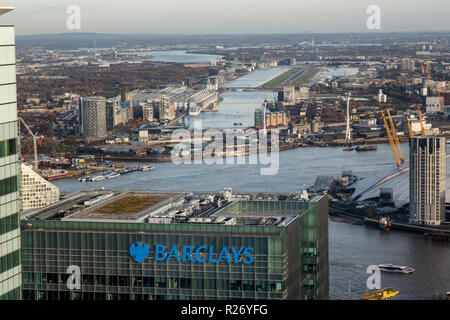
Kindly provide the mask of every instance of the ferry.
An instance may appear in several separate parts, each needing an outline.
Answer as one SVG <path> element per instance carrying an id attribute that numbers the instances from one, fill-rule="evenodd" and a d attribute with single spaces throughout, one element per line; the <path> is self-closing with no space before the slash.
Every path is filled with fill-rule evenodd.
<path id="1" fill-rule="evenodd" d="M 148 171 L 153 170 L 156 168 L 153 166 L 145 166 L 141 168 L 141 171 Z"/>
<path id="2" fill-rule="evenodd" d="M 399 273 L 410 274 L 414 272 L 415 270 L 415 269 L 410 267 L 397 265 L 389 264 L 379 264 L 378 267 L 379 267 L 381 271 L 395 273 L 395 272 Z"/>
<path id="3" fill-rule="evenodd" d="M 383 230 L 387 231 L 391 229 L 390 228 L 392 224 L 390 218 L 382 217 L 380 217 L 379 222 L 379 227 Z"/>

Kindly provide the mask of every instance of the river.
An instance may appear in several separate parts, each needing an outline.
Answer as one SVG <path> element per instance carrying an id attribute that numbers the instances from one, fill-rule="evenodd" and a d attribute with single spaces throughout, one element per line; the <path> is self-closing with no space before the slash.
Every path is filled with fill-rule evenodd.
<path id="1" fill-rule="evenodd" d="M 232 187 L 233 191 L 252 192 L 298 192 L 304 186 L 311 186 L 318 175 L 340 175 L 342 171 L 350 170 L 361 178 L 395 166 L 390 146 L 382 143 L 375 152 L 344 152 L 341 147 L 320 148 L 316 147 L 292 149 L 279 153 L 279 168 L 276 175 L 260 176 L 260 165 L 208 165 L 204 164 L 178 165 L 171 163 L 156 163 L 154 171 L 138 172 L 96 183 L 81 183 L 75 178 L 61 180 L 53 182 L 64 192 L 97 189 L 102 187 L 106 189 L 127 190 L 219 191 L 226 187 Z M 384 232 L 375 227 L 330 221 L 329 227 L 330 273 L 330 299 L 357 299 L 365 292 L 367 276 L 366 267 L 373 264 L 390 263 L 412 266 L 417 270 L 411 275 L 382 273 L 381 282 L 382 287 L 391 287 L 401 292 L 393 299 L 430 299 L 433 294 L 450 291 L 450 245 L 441 243 L 427 241 L 420 235 L 398 231 Z M 242 122 L 243 126 L 253 126 L 253 110 L 266 98 L 273 98 L 274 92 L 247 92 L 239 91 L 225 93 L 216 113 L 210 112 L 203 113 L 194 119 L 201 119 L 204 128 L 213 126 L 221 129 L 233 127 L 233 123 Z M 406 159 L 408 159 L 408 145 L 404 142 L 402 146 Z M 260 79 L 258 74 L 250 85 L 259 83 Z M 136 167 L 139 163 L 127 163 Z"/>

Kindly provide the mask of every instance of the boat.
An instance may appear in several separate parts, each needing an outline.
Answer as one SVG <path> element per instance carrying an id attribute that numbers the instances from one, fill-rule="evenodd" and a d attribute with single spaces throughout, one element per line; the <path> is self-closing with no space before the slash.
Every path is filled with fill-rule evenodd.
<path id="1" fill-rule="evenodd" d="M 102 176 L 97 176 L 92 178 L 91 181 L 96 182 L 96 181 L 100 181 L 106 179 L 106 176 L 100 175 Z"/>
<path id="2" fill-rule="evenodd" d="M 391 288 L 383 288 L 385 289 L 373 290 L 367 290 L 364 295 L 359 299 L 364 300 L 386 300 L 389 298 L 396 296 L 399 292 L 400 291 L 395 291 Z"/>
<path id="3" fill-rule="evenodd" d="M 84 176 L 80 178 L 79 177 L 78 181 L 83 182 L 87 182 L 92 181 L 92 177 L 88 176 Z"/>
<path id="4" fill-rule="evenodd" d="M 41 172 L 41 176 L 47 180 L 50 181 L 61 179 L 63 179 L 69 177 L 70 172 L 66 170 L 55 170 L 49 169 L 51 170 L 42 170 Z"/>
<path id="5" fill-rule="evenodd" d="M 355 150 L 351 147 L 347 147 L 342 150 L 344 151 L 351 151 Z"/>
<path id="6" fill-rule="evenodd" d="M 112 173 L 110 174 L 109 174 L 105 176 L 107 179 L 119 177 L 120 175 L 120 173 Z"/>
<path id="7" fill-rule="evenodd" d="M 377 150 L 377 146 L 369 145 L 365 145 L 363 146 L 358 146 L 354 149 L 358 152 L 361 151 L 375 151 Z"/>
<path id="8" fill-rule="evenodd" d="M 415 269 L 410 267 L 397 265 L 389 264 L 379 264 L 378 267 L 381 271 L 395 273 L 400 273 L 409 274 L 414 272 L 415 270 Z"/>
<path id="9" fill-rule="evenodd" d="M 154 166 L 148 165 L 150 166 L 145 166 L 141 168 L 141 171 L 147 171 L 154 170 L 155 168 Z"/>
<path id="10" fill-rule="evenodd" d="M 236 122 L 232 125 L 237 126 L 242 126 L 242 123 L 240 122 Z"/>
<path id="11" fill-rule="evenodd" d="M 384 230 L 386 231 L 390 230 L 390 228 L 392 224 L 390 218 L 382 217 L 380 217 L 379 222 L 379 227 Z"/>

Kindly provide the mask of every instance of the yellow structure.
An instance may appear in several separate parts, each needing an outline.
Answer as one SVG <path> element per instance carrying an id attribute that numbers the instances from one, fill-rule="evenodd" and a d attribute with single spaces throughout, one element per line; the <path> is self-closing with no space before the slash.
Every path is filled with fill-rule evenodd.
<path id="1" fill-rule="evenodd" d="M 395 161 L 397 165 L 398 169 L 401 169 L 401 164 L 396 151 L 391 133 L 385 117 L 384 113 L 382 113 L 383 120 L 385 125 L 387 135 L 388 135 L 389 142 L 394 156 Z"/>
<path id="2" fill-rule="evenodd" d="M 399 292 L 400 291 L 395 291 L 390 288 L 384 288 L 386 289 L 374 290 L 371 291 L 367 290 L 365 294 L 365 295 L 360 298 L 362 300 L 386 300 L 389 298 L 396 296 Z"/>
<path id="3" fill-rule="evenodd" d="M 401 163 L 403 163 L 405 162 L 403 153 L 400 145 L 398 136 L 396 132 L 395 126 L 394 124 L 389 110 L 387 110 L 387 112 L 390 124 L 392 131 L 393 136 L 397 149 L 397 150 Z"/>
<path id="4" fill-rule="evenodd" d="M 421 132 L 422 136 L 423 136 L 427 135 L 425 134 L 425 130 L 423 124 L 421 112 L 419 107 L 417 108 L 420 124 L 421 128 Z"/>
<path id="5" fill-rule="evenodd" d="M 413 134 L 410 121 L 408 117 L 406 117 L 407 122 L 408 126 L 409 134 L 409 138 L 412 138 L 413 136 Z"/>

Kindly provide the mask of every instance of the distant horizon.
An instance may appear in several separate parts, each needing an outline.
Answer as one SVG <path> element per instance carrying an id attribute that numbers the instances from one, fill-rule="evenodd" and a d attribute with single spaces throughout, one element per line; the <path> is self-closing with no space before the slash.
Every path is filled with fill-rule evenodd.
<path id="1" fill-rule="evenodd" d="M 261 36 L 268 35 L 266 36 L 281 35 L 316 35 L 339 34 L 361 34 L 365 35 L 390 34 L 398 34 L 407 33 L 411 34 L 418 33 L 450 33 L 450 29 L 448 30 L 429 30 L 407 31 L 383 31 L 351 32 L 317 32 L 277 33 L 148 33 L 130 32 L 126 33 L 110 32 L 85 32 L 77 31 L 67 32 L 45 33 L 17 34 L 15 35 L 20 37 L 33 36 L 65 35 L 117 35 L 130 36 L 135 35 L 144 36 L 148 35 L 169 36 L 247 36 L 256 35 Z"/>

